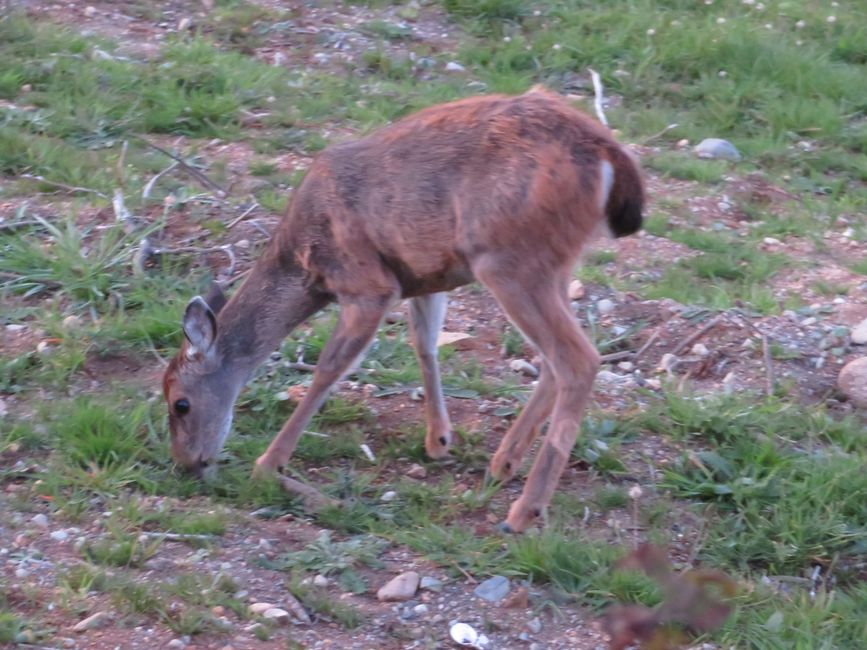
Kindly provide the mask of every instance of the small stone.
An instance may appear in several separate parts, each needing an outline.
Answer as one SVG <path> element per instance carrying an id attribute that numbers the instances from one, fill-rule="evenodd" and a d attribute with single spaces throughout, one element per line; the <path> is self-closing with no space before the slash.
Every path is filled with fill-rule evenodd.
<path id="1" fill-rule="evenodd" d="M 416 615 L 421 616 L 427 614 L 429 609 L 426 604 L 419 604 L 412 608 L 412 612 Z"/>
<path id="2" fill-rule="evenodd" d="M 533 634 L 539 634 L 542 629 L 542 623 L 539 617 L 530 620 L 527 625 L 529 631 Z"/>
<path id="3" fill-rule="evenodd" d="M 179 639 L 173 639 L 167 643 L 167 648 L 170 648 L 174 650 L 179 650 L 185 648 L 187 644 L 183 640 Z"/>
<path id="4" fill-rule="evenodd" d="M 262 615 L 267 611 L 276 607 L 274 604 L 263 602 L 257 602 L 249 605 L 249 610 L 252 614 L 257 615 Z"/>
<path id="5" fill-rule="evenodd" d="M 809 327 L 815 325 L 818 321 L 816 317 L 811 316 L 804 319 L 801 323 L 801 325 L 805 327 Z"/>
<path id="6" fill-rule="evenodd" d="M 50 538 L 56 541 L 62 542 L 67 540 L 69 536 L 65 530 L 58 530 L 50 532 Z"/>
<path id="7" fill-rule="evenodd" d="M 82 324 L 82 321 L 80 317 L 76 315 L 71 315 L 64 318 L 62 322 L 63 328 L 69 330 L 74 330 L 80 328 Z"/>
<path id="8" fill-rule="evenodd" d="M 234 245 L 238 248 L 245 250 L 250 248 L 250 241 L 246 239 L 242 239 L 237 241 Z"/>
<path id="9" fill-rule="evenodd" d="M 26 329 L 26 325 L 13 323 L 14 324 L 9 324 L 5 326 L 6 331 L 12 333 L 18 333 L 23 331 Z"/>
<path id="10" fill-rule="evenodd" d="M 596 305 L 598 312 L 602 315 L 606 315 L 610 313 L 614 310 L 615 306 L 614 302 L 608 299 L 603 299 L 598 301 Z"/>
<path id="11" fill-rule="evenodd" d="M 211 611 L 215 616 L 220 617 L 224 616 L 226 612 L 225 607 L 224 607 L 220 605 L 217 605 L 213 607 L 212 606 Z"/>
<path id="12" fill-rule="evenodd" d="M 427 472 L 424 466 L 415 463 L 410 466 L 406 473 L 409 478 L 418 479 L 423 479 L 427 477 Z"/>
<path id="13" fill-rule="evenodd" d="M 451 61 L 446 64 L 445 69 L 446 72 L 453 72 L 458 73 L 467 71 L 465 67 L 459 63 L 455 61 Z"/>
<path id="14" fill-rule="evenodd" d="M 509 366 L 512 371 L 520 373 L 530 377 L 538 377 L 539 373 L 538 369 L 526 360 L 524 359 L 515 359 L 510 362 Z"/>
<path id="15" fill-rule="evenodd" d="M 635 366 L 632 362 L 624 361 L 617 364 L 617 368 L 625 372 L 632 372 Z"/>
<path id="16" fill-rule="evenodd" d="M 111 618 L 110 612 L 103 611 L 99 611 L 79 622 L 72 628 L 74 632 L 83 632 L 101 627 L 107 624 Z"/>
<path id="17" fill-rule="evenodd" d="M 409 571 L 398 575 L 380 588 L 377 593 L 378 600 L 384 602 L 399 602 L 408 600 L 414 596 L 419 585 L 420 577 L 418 573 L 413 571 Z"/>
<path id="18" fill-rule="evenodd" d="M 491 602 L 498 602 L 507 596 L 511 588 L 509 579 L 503 576 L 494 576 L 480 583 L 474 590 L 474 595 L 484 600 Z"/>
<path id="19" fill-rule="evenodd" d="M 36 527 L 44 529 L 48 528 L 49 524 L 48 518 L 45 514 L 39 513 L 32 517 L 31 521 Z"/>
<path id="20" fill-rule="evenodd" d="M 702 357 L 707 357 L 710 353 L 708 348 L 704 344 L 700 343 L 696 343 L 691 349 L 692 354 Z"/>
<path id="21" fill-rule="evenodd" d="M 690 143 L 691 142 L 687 139 L 681 139 L 675 144 L 676 148 L 680 149 L 684 149 L 688 147 Z"/>
<path id="22" fill-rule="evenodd" d="M 570 300 L 578 300 L 584 297 L 585 293 L 585 288 L 582 282 L 577 279 L 575 279 L 570 282 L 568 289 L 568 296 Z"/>
<path id="23" fill-rule="evenodd" d="M 84 15 L 87 17 L 93 17 L 97 12 L 96 8 L 92 6 L 87 6 L 84 10 Z"/>
<path id="24" fill-rule="evenodd" d="M 290 621 L 290 614 L 285 610 L 280 608 L 274 607 L 267 610 L 263 613 L 263 618 L 273 621 L 282 625 L 287 625 Z"/>
<path id="25" fill-rule="evenodd" d="M 442 590 L 443 582 L 433 577 L 425 576 L 421 578 L 419 586 L 421 590 L 425 590 L 429 591 L 438 592 Z"/>
<path id="26" fill-rule="evenodd" d="M 49 341 L 42 340 L 38 343 L 36 349 L 37 353 L 42 356 L 46 356 L 51 354 L 54 352 L 54 348 Z"/>
<path id="27" fill-rule="evenodd" d="M 29 571 L 24 568 L 20 567 L 15 569 L 15 577 L 21 579 L 27 578 L 29 575 Z"/>
<path id="28" fill-rule="evenodd" d="M 867 319 L 864 319 L 851 330 L 851 343 L 857 345 L 867 345 Z"/>
<path id="29" fill-rule="evenodd" d="M 736 161 L 741 160 L 741 154 L 734 145 L 726 140 L 715 138 L 708 138 L 701 141 L 693 150 L 696 155 L 701 158 L 720 159 Z"/>
<path id="30" fill-rule="evenodd" d="M 860 357 L 846 364 L 841 370 L 838 376 L 837 384 L 839 389 L 843 392 L 852 404 L 860 408 L 867 408 L 867 357 Z"/>
<path id="31" fill-rule="evenodd" d="M 390 502 L 394 500 L 397 496 L 397 491 L 385 491 L 380 498 L 381 501 L 386 502 Z"/>
<path id="32" fill-rule="evenodd" d="M 317 574 L 312 581 L 315 586 L 323 588 L 328 586 L 330 582 L 327 577 L 321 574 Z"/>
<path id="33" fill-rule="evenodd" d="M 183 32 L 189 29 L 192 25 L 192 19 L 188 17 L 184 17 L 179 20 L 177 28 L 177 32 Z"/>
<path id="34" fill-rule="evenodd" d="M 766 237 L 763 239 L 763 243 L 767 245 L 772 246 L 780 245 L 783 243 L 779 239 L 771 237 Z"/>

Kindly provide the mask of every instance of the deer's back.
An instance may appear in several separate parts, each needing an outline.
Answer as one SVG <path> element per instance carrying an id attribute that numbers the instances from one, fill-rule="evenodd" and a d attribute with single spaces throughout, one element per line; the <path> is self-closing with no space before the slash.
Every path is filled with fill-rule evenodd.
<path id="1" fill-rule="evenodd" d="M 391 267 L 400 279 L 407 295 L 451 288 L 472 280 L 467 260 L 490 250 L 509 250 L 515 255 L 550 256 L 552 262 L 574 257 L 604 217 L 604 206 L 599 203 L 602 163 L 621 149 L 602 126 L 575 110 L 554 94 L 535 90 L 517 97 L 495 96 L 477 97 L 425 109 L 354 142 L 333 146 L 320 154 L 298 191 L 283 227 L 284 247 L 300 250 L 313 271 L 332 272 L 339 257 L 370 252 Z"/>

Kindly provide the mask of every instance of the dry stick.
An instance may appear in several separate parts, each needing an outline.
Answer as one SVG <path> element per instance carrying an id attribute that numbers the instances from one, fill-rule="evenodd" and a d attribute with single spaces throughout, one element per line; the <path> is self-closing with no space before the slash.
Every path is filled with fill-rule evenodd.
<path id="1" fill-rule="evenodd" d="M 718 324 L 726 316 L 723 314 L 719 314 L 690 336 L 685 339 L 672 350 L 671 354 L 676 355 L 694 343 L 706 334 Z"/>
<path id="2" fill-rule="evenodd" d="M 202 534 L 185 534 L 165 532 L 154 532 L 150 531 L 141 533 L 140 535 L 149 539 L 159 539 L 167 541 L 179 542 L 194 541 L 200 542 L 205 541 L 212 541 L 216 539 L 214 535 Z"/>
<path id="3" fill-rule="evenodd" d="M 629 358 L 635 355 L 633 351 L 628 350 L 619 352 L 606 354 L 600 356 L 600 363 L 606 363 L 616 361 Z"/>
<path id="4" fill-rule="evenodd" d="M 634 360 L 638 359 L 654 344 L 661 334 L 661 330 L 657 329 L 635 354 Z"/>
<path id="5" fill-rule="evenodd" d="M 766 335 L 763 332 L 761 335 L 763 355 L 763 359 L 766 373 L 766 395 L 770 398 L 773 394 L 775 381 L 773 364 L 768 339 Z"/>
<path id="6" fill-rule="evenodd" d="M 94 189 L 76 186 L 72 186 L 46 179 L 43 176 L 27 174 L 21 174 L 19 178 L 41 182 L 47 185 L 74 193 L 89 193 L 94 194 L 102 198 L 109 198 L 104 194 Z"/>
<path id="7" fill-rule="evenodd" d="M 142 191 L 142 199 L 147 200 L 153 188 L 160 178 L 169 173 L 180 166 L 177 161 L 173 161 L 169 166 L 152 177 L 145 186 Z"/>
<path id="8" fill-rule="evenodd" d="M 250 215 L 256 208 L 260 207 L 258 203 L 254 200 L 252 205 L 239 216 L 228 224 L 227 229 L 231 229 Z"/>
<path id="9" fill-rule="evenodd" d="M 323 494 L 314 488 L 299 481 L 283 475 L 277 475 L 281 485 L 287 492 L 301 496 L 307 506 L 315 509 L 329 505 L 337 505 L 340 503 Z"/>
<path id="10" fill-rule="evenodd" d="M 603 91 L 603 87 L 599 73 L 591 68 L 589 68 L 594 89 L 594 93 L 595 97 L 594 102 L 594 107 L 599 120 L 603 125 L 608 126 L 608 122 L 603 110 L 603 102 L 604 98 Z"/>
<path id="11" fill-rule="evenodd" d="M 227 192 L 219 185 L 203 173 L 190 165 L 180 157 L 140 136 L 135 136 L 148 146 L 172 159 L 188 173 L 205 186 L 210 189 L 220 198 L 227 196 Z"/>

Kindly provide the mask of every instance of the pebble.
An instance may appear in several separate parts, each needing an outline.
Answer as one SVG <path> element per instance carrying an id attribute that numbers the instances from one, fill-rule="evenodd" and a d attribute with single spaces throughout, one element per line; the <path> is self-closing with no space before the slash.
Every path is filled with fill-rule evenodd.
<path id="1" fill-rule="evenodd" d="M 426 576 L 421 578 L 419 587 L 423 590 L 437 592 L 441 591 L 443 585 L 442 581 L 432 577 Z"/>
<path id="2" fill-rule="evenodd" d="M 741 160 L 741 154 L 733 144 L 726 140 L 715 138 L 708 138 L 701 141 L 693 150 L 696 155 L 701 158 L 721 159 L 737 161 Z"/>
<path id="3" fill-rule="evenodd" d="M 851 330 L 851 342 L 856 345 L 867 345 L 867 319 L 864 319 Z"/>
<path id="4" fill-rule="evenodd" d="M 529 377 L 538 377 L 539 373 L 538 369 L 526 360 L 524 359 L 515 359 L 510 362 L 509 366 L 512 371 L 521 373 Z"/>
<path id="5" fill-rule="evenodd" d="M 58 530 L 50 533 L 51 539 L 62 542 L 68 540 L 69 534 L 64 530 Z"/>
<path id="6" fill-rule="evenodd" d="M 420 581 L 420 577 L 418 573 L 413 571 L 409 571 L 401 574 L 392 579 L 378 590 L 377 595 L 378 600 L 384 602 L 398 602 L 408 600 L 414 596 L 418 588 Z"/>
<path id="7" fill-rule="evenodd" d="M 185 648 L 187 644 L 183 640 L 179 639 L 173 639 L 167 643 L 167 648 L 176 649 L 181 649 Z"/>
<path id="8" fill-rule="evenodd" d="M 9 324 L 4 327 L 8 332 L 15 333 L 21 332 L 26 329 L 26 326 L 22 324 Z"/>
<path id="9" fill-rule="evenodd" d="M 394 500 L 397 496 L 397 491 L 387 491 L 379 498 L 383 502 L 390 502 Z"/>
<path id="10" fill-rule="evenodd" d="M 407 471 L 406 474 L 409 478 L 418 479 L 423 479 L 427 477 L 427 472 L 425 467 L 414 462 Z"/>
<path id="11" fill-rule="evenodd" d="M 763 239 L 763 243 L 767 245 L 780 245 L 783 243 L 779 239 L 771 237 L 766 237 Z"/>
<path id="12" fill-rule="evenodd" d="M 597 302 L 597 309 L 600 315 L 605 315 L 610 313 L 614 310 L 615 306 L 614 302 L 608 299 L 602 299 Z"/>
<path id="13" fill-rule="evenodd" d="M 111 615 L 105 611 L 99 611 L 79 622 L 72 628 L 74 632 L 82 632 L 102 627 L 110 621 Z"/>
<path id="14" fill-rule="evenodd" d="M 72 330 L 77 329 L 82 326 L 82 321 L 80 317 L 76 315 L 71 315 L 64 318 L 62 322 L 63 329 Z"/>
<path id="15" fill-rule="evenodd" d="M 290 621 L 290 614 L 285 610 L 280 608 L 274 607 L 267 610 L 263 613 L 263 618 L 276 622 L 282 625 L 287 625 Z"/>
<path id="16" fill-rule="evenodd" d="M 465 72 L 467 68 L 455 61 L 451 61 L 446 64 L 445 69 L 446 72 Z"/>
<path id="17" fill-rule="evenodd" d="M 313 584 L 318 587 L 323 587 L 323 588 L 328 586 L 330 582 L 327 577 L 321 574 L 317 574 L 313 579 Z"/>
<path id="18" fill-rule="evenodd" d="M 39 528 L 46 529 L 49 525 L 48 517 L 44 514 L 40 513 L 32 516 L 31 523 L 32 523 Z"/>
<path id="19" fill-rule="evenodd" d="M 412 608 L 413 613 L 420 616 L 428 613 L 429 609 L 426 604 L 419 604 Z"/>
<path id="20" fill-rule="evenodd" d="M 256 615 L 260 615 L 264 614 L 268 610 L 276 608 L 274 604 L 262 602 L 257 602 L 249 605 L 249 610 L 252 614 Z"/>
<path id="21" fill-rule="evenodd" d="M 584 297 L 585 293 L 585 288 L 583 284 L 580 280 L 576 279 L 570 282 L 568 289 L 568 296 L 570 300 L 578 300 Z"/>
<path id="22" fill-rule="evenodd" d="M 700 343 L 696 343 L 691 349 L 692 354 L 702 357 L 705 357 L 709 355 L 709 350 L 704 344 Z"/>
<path id="23" fill-rule="evenodd" d="M 814 325 L 818 322 L 816 317 L 811 316 L 804 319 L 801 323 L 802 326 L 807 327 Z"/>
<path id="24" fill-rule="evenodd" d="M 542 624 L 541 619 L 537 617 L 530 620 L 527 625 L 529 631 L 533 634 L 539 634 L 542 629 Z"/>
<path id="25" fill-rule="evenodd" d="M 511 588 L 509 579 L 503 576 L 494 576 L 480 583 L 474 590 L 474 595 L 484 600 L 491 602 L 496 602 L 501 600 L 507 596 Z"/>
<path id="26" fill-rule="evenodd" d="M 852 404 L 860 408 L 867 408 L 867 357 L 861 357 L 853 360 L 846 364 L 841 370 L 838 376 L 837 384 L 839 389 L 843 392 Z"/>
<path id="27" fill-rule="evenodd" d="M 617 368 L 625 372 L 632 372 L 635 367 L 633 363 L 628 361 L 622 361 L 617 364 Z"/>

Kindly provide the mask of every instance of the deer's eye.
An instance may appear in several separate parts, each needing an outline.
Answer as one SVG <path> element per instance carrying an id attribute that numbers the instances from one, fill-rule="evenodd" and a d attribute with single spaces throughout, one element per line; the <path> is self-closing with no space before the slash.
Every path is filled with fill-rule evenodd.
<path id="1" fill-rule="evenodd" d="M 188 399 L 182 398 L 175 401 L 174 406 L 174 410 L 177 415 L 182 416 L 188 413 L 190 409 L 190 405 Z"/>

